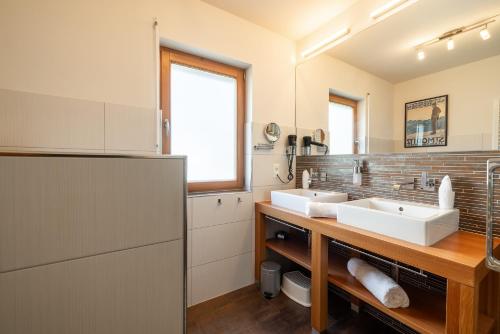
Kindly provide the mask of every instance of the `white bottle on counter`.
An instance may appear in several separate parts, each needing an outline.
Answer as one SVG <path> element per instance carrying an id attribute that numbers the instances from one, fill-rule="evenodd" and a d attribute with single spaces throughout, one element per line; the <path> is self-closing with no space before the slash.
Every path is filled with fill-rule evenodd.
<path id="1" fill-rule="evenodd" d="M 360 162 L 359 160 L 354 160 L 353 175 L 353 185 L 361 186 L 362 182 L 362 173 L 361 169 Z"/>
<path id="2" fill-rule="evenodd" d="M 305 189 L 309 189 L 310 175 L 306 168 L 303 172 L 302 175 L 302 188 Z"/>
<path id="3" fill-rule="evenodd" d="M 439 207 L 442 209 L 453 209 L 454 207 L 455 192 L 452 191 L 452 186 L 450 177 L 447 174 L 442 180 L 439 189 L 438 193 L 439 195 Z"/>

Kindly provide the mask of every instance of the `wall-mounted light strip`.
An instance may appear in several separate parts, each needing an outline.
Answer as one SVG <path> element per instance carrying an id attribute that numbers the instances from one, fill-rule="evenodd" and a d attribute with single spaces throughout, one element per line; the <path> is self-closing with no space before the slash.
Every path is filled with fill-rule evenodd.
<path id="1" fill-rule="evenodd" d="M 329 37 L 308 48 L 304 50 L 301 54 L 303 58 L 311 57 L 320 53 L 344 41 L 347 36 L 350 32 L 350 28 L 345 28 L 338 31 Z"/>
<path id="2" fill-rule="evenodd" d="M 385 16 L 387 17 L 394 14 L 408 5 L 409 5 L 416 2 L 416 0 L 392 0 L 383 5 L 372 12 L 370 13 L 370 17 L 373 19 L 377 19 L 381 18 Z"/>

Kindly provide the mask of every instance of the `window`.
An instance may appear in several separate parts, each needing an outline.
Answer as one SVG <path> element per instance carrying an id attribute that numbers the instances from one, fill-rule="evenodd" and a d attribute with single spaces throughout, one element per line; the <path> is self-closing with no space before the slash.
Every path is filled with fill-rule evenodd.
<path id="1" fill-rule="evenodd" d="M 188 183 L 190 192 L 238 189 L 244 188 L 244 93 L 245 89 L 244 70 L 195 56 L 165 48 L 161 48 L 161 100 L 163 124 L 168 126 L 162 131 L 163 154 L 186 155 L 188 159 Z"/>
<path id="2" fill-rule="evenodd" d="M 330 95 L 328 126 L 330 138 L 329 147 L 331 154 L 353 154 L 357 153 L 357 139 L 356 135 L 357 123 L 357 101 L 334 95 Z"/>

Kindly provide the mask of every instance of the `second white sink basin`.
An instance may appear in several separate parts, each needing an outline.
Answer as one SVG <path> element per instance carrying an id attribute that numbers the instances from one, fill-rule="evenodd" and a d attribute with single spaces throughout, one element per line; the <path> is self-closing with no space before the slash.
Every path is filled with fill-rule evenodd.
<path id="1" fill-rule="evenodd" d="M 306 189 L 292 189 L 288 190 L 271 191 L 271 200 L 272 204 L 278 206 L 305 214 L 308 201 L 309 202 L 338 203 L 347 201 L 347 194 L 343 193 L 326 191 L 322 191 Z"/>
<path id="2" fill-rule="evenodd" d="M 459 210 L 455 209 L 445 210 L 435 206 L 417 203 L 391 200 L 379 198 L 369 198 L 344 203 L 337 205 L 337 222 L 349 225 L 370 231 L 410 242 L 425 246 L 429 246 L 435 243 L 458 230 L 459 218 Z"/>

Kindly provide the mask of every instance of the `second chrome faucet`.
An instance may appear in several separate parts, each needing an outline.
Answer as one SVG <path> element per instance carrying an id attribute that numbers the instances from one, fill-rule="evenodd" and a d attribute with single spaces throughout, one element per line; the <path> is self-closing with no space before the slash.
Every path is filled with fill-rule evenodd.
<path id="1" fill-rule="evenodd" d="M 420 179 L 420 181 L 417 185 L 417 180 L 418 179 L 414 178 L 410 181 L 403 182 L 397 183 L 393 185 L 393 190 L 398 191 L 403 190 L 401 189 L 412 190 L 417 189 L 425 191 L 435 191 L 436 183 L 436 179 L 434 178 L 429 178 L 427 172 L 422 172 Z"/>

